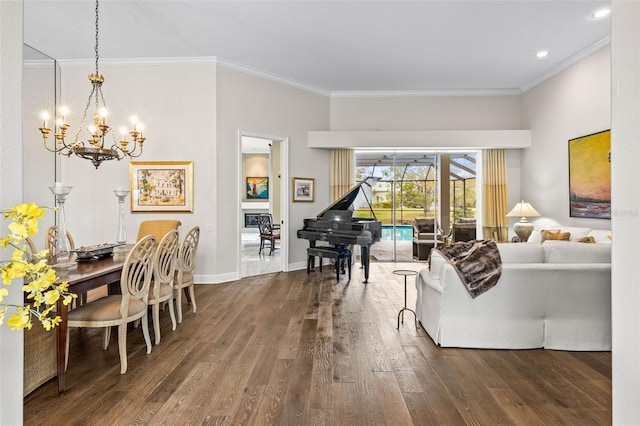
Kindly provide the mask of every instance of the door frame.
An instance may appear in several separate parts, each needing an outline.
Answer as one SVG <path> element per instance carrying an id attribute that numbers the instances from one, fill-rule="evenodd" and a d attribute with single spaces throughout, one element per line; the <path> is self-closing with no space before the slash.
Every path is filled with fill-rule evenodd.
<path id="1" fill-rule="evenodd" d="M 285 272 L 289 271 L 289 225 L 289 210 L 288 208 L 290 200 L 289 181 L 289 138 L 285 136 L 280 136 L 251 131 L 239 130 L 237 143 L 238 149 L 238 172 L 237 181 L 239 190 L 238 194 L 242 194 L 245 189 L 245 185 L 242 179 L 243 166 L 242 157 L 242 137 L 251 137 L 274 141 L 278 141 L 280 144 L 280 211 L 281 224 L 280 251 L 280 271 Z M 238 276 L 243 279 L 241 266 L 242 260 L 242 243 L 238 244 L 237 258 L 238 260 Z M 237 214 L 239 218 L 242 213 L 242 196 L 239 196 L 237 204 Z M 237 241 L 241 241 L 242 235 L 243 221 L 239 221 L 238 233 L 238 237 Z M 272 205 L 271 199 L 268 204 Z"/>

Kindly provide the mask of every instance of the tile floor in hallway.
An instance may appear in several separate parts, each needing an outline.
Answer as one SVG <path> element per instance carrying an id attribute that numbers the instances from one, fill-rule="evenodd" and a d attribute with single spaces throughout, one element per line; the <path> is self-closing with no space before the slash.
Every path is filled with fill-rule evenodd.
<path id="1" fill-rule="evenodd" d="M 280 246 L 278 241 L 276 244 L 276 248 L 270 256 L 269 254 L 270 250 L 267 246 L 259 255 L 260 241 L 258 230 L 251 232 L 242 232 L 242 246 L 241 273 L 242 277 L 252 276 L 278 272 L 281 270 Z"/>

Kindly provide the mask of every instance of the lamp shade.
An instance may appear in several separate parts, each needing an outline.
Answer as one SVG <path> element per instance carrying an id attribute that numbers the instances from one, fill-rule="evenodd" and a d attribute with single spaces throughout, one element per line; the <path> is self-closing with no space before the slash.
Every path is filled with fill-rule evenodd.
<path id="1" fill-rule="evenodd" d="M 540 213 L 535 210 L 529 203 L 522 201 L 517 203 L 513 209 L 505 216 L 510 217 L 520 217 L 522 218 L 527 217 L 540 216 Z"/>

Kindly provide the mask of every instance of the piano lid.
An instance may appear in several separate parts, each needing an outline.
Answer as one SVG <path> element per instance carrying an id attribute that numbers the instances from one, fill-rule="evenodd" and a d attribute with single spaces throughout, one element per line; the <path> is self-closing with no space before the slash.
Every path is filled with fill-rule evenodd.
<path id="1" fill-rule="evenodd" d="M 323 217 L 328 212 L 332 210 L 340 210 L 352 212 L 363 207 L 368 206 L 374 219 L 376 218 L 372 208 L 371 203 L 373 191 L 373 186 L 378 182 L 379 178 L 370 176 L 355 185 L 342 197 L 334 202 L 317 215 L 318 218 Z"/>

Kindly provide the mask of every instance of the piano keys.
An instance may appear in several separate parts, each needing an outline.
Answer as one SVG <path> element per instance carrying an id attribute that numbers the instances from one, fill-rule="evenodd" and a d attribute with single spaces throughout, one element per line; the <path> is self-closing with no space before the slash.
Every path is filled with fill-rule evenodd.
<path id="1" fill-rule="evenodd" d="M 361 250 L 361 261 L 365 278 L 364 283 L 368 283 L 370 252 L 370 246 L 381 239 L 381 222 L 376 219 L 371 203 L 373 185 L 377 182 L 377 178 L 368 177 L 351 188 L 346 194 L 319 213 L 316 218 L 304 219 L 304 227 L 296 232 L 299 239 L 307 239 L 311 247 L 315 247 L 317 241 L 325 241 L 334 246 L 360 245 Z M 366 206 L 369 208 L 370 217 L 353 217 L 354 212 Z"/>

